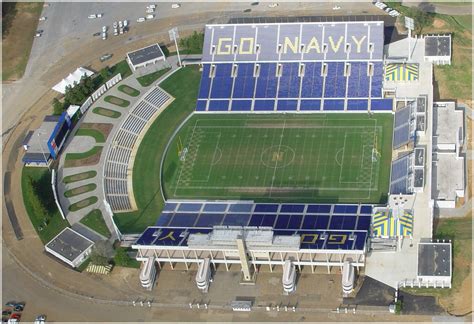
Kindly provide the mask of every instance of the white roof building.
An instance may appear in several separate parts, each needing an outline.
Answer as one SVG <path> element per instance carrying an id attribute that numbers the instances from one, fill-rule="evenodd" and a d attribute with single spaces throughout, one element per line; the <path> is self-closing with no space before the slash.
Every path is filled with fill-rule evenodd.
<path id="1" fill-rule="evenodd" d="M 52 88 L 54 90 L 61 93 L 61 94 L 65 94 L 66 88 L 67 86 L 71 86 L 74 87 L 74 83 L 79 83 L 81 79 L 84 75 L 89 76 L 93 75 L 95 73 L 83 67 L 78 67 L 73 73 L 69 74 L 66 78 L 62 80 Z"/>

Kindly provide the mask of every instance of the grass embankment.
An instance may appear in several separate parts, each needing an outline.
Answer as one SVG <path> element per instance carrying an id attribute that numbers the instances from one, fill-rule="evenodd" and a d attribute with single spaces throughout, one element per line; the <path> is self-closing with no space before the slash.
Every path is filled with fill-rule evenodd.
<path id="1" fill-rule="evenodd" d="M 117 106 L 124 107 L 128 107 L 130 104 L 131 103 L 127 100 L 111 95 L 104 97 L 104 101 L 109 102 L 107 103 L 113 104 Z"/>
<path id="2" fill-rule="evenodd" d="M 140 84 L 141 86 L 146 87 L 150 86 L 151 85 L 162 76 L 171 70 L 171 68 L 166 68 L 161 70 L 142 76 L 137 78 L 137 80 Z"/>
<path id="3" fill-rule="evenodd" d="M 435 91 L 435 100 L 453 99 L 470 104 L 472 100 L 472 27 L 471 23 L 472 19 L 472 15 L 468 16 L 455 16 L 441 15 L 437 14 L 433 26 L 425 29 L 424 32 L 429 33 L 452 33 L 452 65 L 434 66 L 434 78 L 437 84 L 437 91 Z"/>
<path id="4" fill-rule="evenodd" d="M 140 93 L 140 91 L 127 85 L 123 85 L 125 84 L 118 86 L 118 90 L 128 95 L 133 97 L 137 97 Z"/>
<path id="5" fill-rule="evenodd" d="M 150 127 L 144 137 L 138 150 L 133 169 L 133 188 L 138 210 L 134 212 L 118 213 L 114 215 L 116 223 L 122 233 L 137 233 L 142 231 L 148 226 L 154 223 L 163 207 L 161 192 L 160 162 L 166 146 L 172 134 L 179 125 L 188 115 L 194 111 L 200 79 L 200 72 L 196 66 L 183 68 L 172 75 L 159 86 L 176 98 L 168 107 L 163 110 Z"/>
<path id="6" fill-rule="evenodd" d="M 91 129 L 81 128 L 76 132 L 75 136 L 89 136 L 94 138 L 97 144 L 98 143 L 104 143 L 106 139 L 106 138 L 103 133 L 95 129 Z"/>
<path id="7" fill-rule="evenodd" d="M 99 209 L 95 209 L 90 212 L 83 218 L 80 221 L 81 223 L 95 231 L 100 234 L 108 238 L 112 235 L 111 234 L 103 218 L 103 216 L 100 210 Z"/>
<path id="8" fill-rule="evenodd" d="M 93 178 L 97 175 L 97 172 L 94 170 L 90 170 L 92 171 L 87 171 L 85 172 L 72 175 L 71 175 L 64 177 L 62 181 L 66 184 L 75 182 L 88 179 Z"/>
<path id="9" fill-rule="evenodd" d="M 115 119 L 120 117 L 121 115 L 121 113 L 110 109 L 99 107 L 97 107 L 92 110 L 94 114 L 100 115 L 106 117 L 113 118 Z"/>
<path id="10" fill-rule="evenodd" d="M 23 167 L 21 183 L 22 183 L 22 192 L 24 204 L 29 217 L 39 237 L 44 244 L 48 242 L 62 230 L 69 225 L 67 221 L 63 219 L 55 203 L 51 185 L 51 174 L 47 168 Z"/>
<path id="11" fill-rule="evenodd" d="M 95 190 L 97 187 L 97 185 L 93 183 L 91 183 L 85 185 L 68 190 L 64 192 L 64 196 L 67 197 L 67 198 L 72 197 L 85 193 Z"/>
<path id="12" fill-rule="evenodd" d="M 101 146 L 94 146 L 93 148 L 88 151 L 79 153 L 67 153 L 64 161 L 85 159 L 94 155 L 101 152 L 102 148 Z"/>
<path id="13" fill-rule="evenodd" d="M 462 218 L 441 219 L 436 226 L 434 239 L 448 239 L 452 240 L 453 250 L 452 289 L 430 288 L 404 288 L 408 292 L 421 295 L 435 296 L 439 298 L 439 303 L 448 311 L 455 314 L 462 314 L 467 313 L 470 309 L 472 298 L 471 294 L 472 280 L 471 276 L 472 266 L 472 214 Z"/>
<path id="14" fill-rule="evenodd" d="M 86 198 L 75 203 L 70 205 L 68 209 L 70 210 L 68 211 L 74 212 L 89 206 L 97 202 L 98 200 L 99 199 L 95 196 L 91 196 L 91 197 Z"/>
<path id="15" fill-rule="evenodd" d="M 2 19 L 8 18 L 8 31 L 4 36 L 2 32 L 2 81 L 12 81 L 20 79 L 23 75 L 26 68 L 36 31 L 38 27 L 38 20 L 41 14 L 43 6 L 43 2 L 17 2 L 9 17 L 2 17 Z M 5 27 L 2 20 L 2 28 Z"/>

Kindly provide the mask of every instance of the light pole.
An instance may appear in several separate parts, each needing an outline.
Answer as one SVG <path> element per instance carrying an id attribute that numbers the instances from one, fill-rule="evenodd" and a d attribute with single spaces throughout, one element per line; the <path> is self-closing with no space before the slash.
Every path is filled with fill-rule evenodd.
<path id="1" fill-rule="evenodd" d="M 169 35 L 171 40 L 174 40 L 177 53 L 178 58 L 179 66 L 181 66 L 181 62 L 178 45 L 177 42 L 177 38 L 179 38 L 179 35 L 177 31 L 177 29 L 176 27 L 169 30 Z"/>
<path id="2" fill-rule="evenodd" d="M 39 136 L 44 134 L 40 132 L 37 133 L 38 139 L 38 140 L 42 154 L 43 154 L 44 160 L 47 166 L 49 171 L 51 171 L 48 161 L 46 157 L 46 155 L 43 149 L 43 146 L 40 138 L 41 137 Z"/>

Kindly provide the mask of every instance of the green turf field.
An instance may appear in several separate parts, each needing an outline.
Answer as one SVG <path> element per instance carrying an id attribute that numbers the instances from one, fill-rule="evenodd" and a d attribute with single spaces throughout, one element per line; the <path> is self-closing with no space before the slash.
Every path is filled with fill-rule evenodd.
<path id="1" fill-rule="evenodd" d="M 162 170 L 166 198 L 221 199 L 250 199 L 267 201 L 358 202 L 383 202 L 388 192 L 392 133 L 392 114 L 377 114 L 370 117 L 366 114 L 254 114 L 250 115 L 194 114 L 173 139 L 167 153 Z"/>

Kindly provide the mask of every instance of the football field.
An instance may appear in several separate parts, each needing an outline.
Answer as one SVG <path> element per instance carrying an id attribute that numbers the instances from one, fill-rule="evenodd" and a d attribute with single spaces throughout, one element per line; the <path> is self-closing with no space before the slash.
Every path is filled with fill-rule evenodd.
<path id="1" fill-rule="evenodd" d="M 252 199 L 257 201 L 316 202 L 368 202 L 377 203 L 385 200 L 388 189 L 392 133 L 392 114 L 338 114 L 294 114 L 248 115 L 194 114 L 174 137 L 167 152 L 162 171 L 166 198 L 223 199 Z"/>

